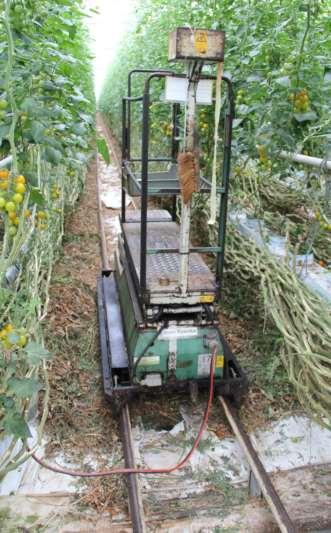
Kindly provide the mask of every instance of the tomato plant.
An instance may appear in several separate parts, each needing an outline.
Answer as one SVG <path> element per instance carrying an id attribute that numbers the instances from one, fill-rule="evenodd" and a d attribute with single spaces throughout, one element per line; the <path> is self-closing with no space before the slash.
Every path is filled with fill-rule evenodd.
<path id="1" fill-rule="evenodd" d="M 167 59 L 168 33 L 176 27 L 185 25 L 218 29 L 226 31 L 225 69 L 231 76 L 235 88 L 237 104 L 234 143 L 236 154 L 247 153 L 254 157 L 258 155 L 256 146 L 265 145 L 271 155 L 281 148 L 289 150 L 307 150 L 315 155 L 324 155 L 330 143 L 330 125 L 329 102 L 331 94 L 330 57 L 330 39 L 331 21 L 328 4 L 320 0 L 297 0 L 282 2 L 275 0 L 268 2 L 253 2 L 246 0 L 216 2 L 209 0 L 188 3 L 183 0 L 145 0 L 137 3 L 136 23 L 126 36 L 115 60 L 110 67 L 102 92 L 99 105 L 102 112 L 107 116 L 116 132 L 120 132 L 121 108 L 121 98 L 126 89 L 126 79 L 128 71 L 138 66 L 147 68 L 170 67 Z M 142 85 L 137 80 L 136 89 L 142 90 Z M 174 65 L 180 69 L 182 65 Z"/>
<path id="2" fill-rule="evenodd" d="M 85 14 L 82 0 L 2 0 L 0 22 L 0 69 L 4 75 L 0 81 L 0 322 L 0 438 L 7 434 L 13 438 L 12 443 L 0 461 L 0 475 L 27 457 L 24 448 L 8 463 L 13 448 L 17 439 L 26 439 L 29 434 L 27 422 L 29 400 L 48 381 L 40 382 L 40 368 L 45 373 L 45 361 L 51 356 L 43 345 L 42 324 L 47 312 L 48 290 L 52 268 L 62 238 L 65 211 L 73 206 L 83 186 L 88 161 L 93 151 L 92 141 L 94 133 L 94 100 L 92 87 L 91 58 L 87 45 L 87 35 L 84 25 Z"/>

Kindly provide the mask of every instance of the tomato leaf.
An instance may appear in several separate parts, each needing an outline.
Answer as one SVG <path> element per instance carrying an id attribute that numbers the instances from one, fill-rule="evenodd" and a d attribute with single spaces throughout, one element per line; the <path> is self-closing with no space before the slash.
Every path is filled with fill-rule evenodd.
<path id="1" fill-rule="evenodd" d="M 245 119 L 241 118 L 238 118 L 240 119 L 234 119 L 233 122 L 233 128 L 235 128 L 239 126 L 243 121 Z"/>
<path id="2" fill-rule="evenodd" d="M 44 151 L 44 158 L 50 163 L 57 165 L 59 164 L 61 159 L 62 155 L 60 151 L 53 148 L 51 146 L 47 146 Z"/>
<path id="3" fill-rule="evenodd" d="M 31 127 L 31 134 L 33 139 L 35 143 L 41 143 L 44 139 L 44 135 L 45 127 L 40 122 L 34 121 Z"/>
<path id="4" fill-rule="evenodd" d="M 32 366 L 36 366 L 39 365 L 42 360 L 51 358 L 51 355 L 49 351 L 39 344 L 33 341 L 29 341 L 29 342 L 24 349 L 27 355 L 27 358 L 29 362 Z"/>
<path id="5" fill-rule="evenodd" d="M 317 116 L 317 114 L 313 111 L 308 111 L 310 112 L 300 113 L 294 113 L 294 117 L 297 122 L 302 123 L 300 122 L 311 121 L 316 120 Z"/>
<path id="6" fill-rule="evenodd" d="M 21 414 L 16 411 L 8 410 L 5 414 L 2 422 L 2 426 L 4 430 L 6 435 L 12 435 L 16 438 L 26 439 L 31 436 L 28 426 Z"/>
<path id="7" fill-rule="evenodd" d="M 69 38 L 72 39 L 74 38 L 77 32 L 77 27 L 78 26 L 74 25 L 70 27 L 69 32 Z"/>
<path id="8" fill-rule="evenodd" d="M 23 102 L 21 106 L 22 110 L 30 115 L 37 115 L 40 107 L 40 103 L 35 99 L 31 97 L 27 97 Z"/>
<path id="9" fill-rule="evenodd" d="M 45 198 L 43 194 L 38 187 L 35 187 L 31 186 L 30 189 L 30 198 L 31 202 L 40 206 L 43 206 L 45 203 Z"/>
<path id="10" fill-rule="evenodd" d="M 110 156 L 107 144 L 104 138 L 98 138 L 97 141 L 97 146 L 98 152 L 102 157 L 107 165 L 111 164 L 110 163 Z"/>
<path id="11" fill-rule="evenodd" d="M 22 399 L 26 398 L 30 398 L 36 392 L 41 389 L 41 384 L 37 380 L 33 378 L 12 378 L 8 380 L 8 390 L 17 396 L 17 397 Z"/>
<path id="12" fill-rule="evenodd" d="M 3 394 L 4 395 L 0 395 L 0 405 L 4 407 L 6 410 L 13 409 L 15 404 L 15 402 L 13 398 L 9 396 L 7 396 Z"/>

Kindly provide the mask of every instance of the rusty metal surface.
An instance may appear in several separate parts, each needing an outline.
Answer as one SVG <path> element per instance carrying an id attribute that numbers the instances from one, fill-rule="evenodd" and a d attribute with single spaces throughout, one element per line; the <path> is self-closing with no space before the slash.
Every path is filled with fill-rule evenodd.
<path id="1" fill-rule="evenodd" d="M 173 293 L 178 290 L 180 262 L 180 253 L 160 253 L 147 256 L 147 287 L 149 291 L 165 294 Z M 174 222 L 149 222 L 147 229 L 147 248 L 153 249 L 158 248 L 179 248 L 179 226 Z M 202 258 L 199 253 L 191 253 L 189 263 L 189 277 L 188 290 L 191 292 L 214 292 L 216 287 L 214 276 Z M 138 278 L 140 274 L 140 223 L 123 223 L 123 227 L 133 263 L 136 269 Z"/>

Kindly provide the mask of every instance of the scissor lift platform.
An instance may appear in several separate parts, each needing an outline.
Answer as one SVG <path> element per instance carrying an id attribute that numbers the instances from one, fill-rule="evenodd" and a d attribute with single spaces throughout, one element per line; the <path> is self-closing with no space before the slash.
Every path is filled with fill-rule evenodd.
<path id="1" fill-rule="evenodd" d="M 206 264 L 200 253 L 191 253 L 189 259 L 188 288 L 188 295 L 184 298 L 180 293 L 178 287 L 178 281 L 180 265 L 180 253 L 173 250 L 179 250 L 179 225 L 172 220 L 168 212 L 164 210 L 149 210 L 147 224 L 147 250 L 166 250 L 162 252 L 148 253 L 146 265 L 147 269 L 147 289 L 150 304 L 173 304 L 175 299 L 178 303 L 199 303 L 204 300 L 210 302 L 214 299 L 216 292 L 215 276 Z M 138 281 L 140 277 L 140 250 L 141 228 L 139 212 L 131 217 L 128 211 L 126 222 L 122 224 L 123 235 L 130 262 L 133 267 Z M 167 253 L 167 249 L 172 250 Z"/>
<path id="2" fill-rule="evenodd" d="M 223 164 L 216 190 L 220 201 L 217 239 L 213 245 L 195 246 L 189 242 L 190 224 L 190 204 L 184 202 L 183 187 L 185 173 L 182 166 L 178 169 L 179 153 L 199 153 L 199 143 L 187 143 L 189 139 L 194 141 L 195 105 L 195 90 L 200 79 L 215 81 L 215 75 L 201 73 L 202 64 L 208 57 L 204 53 L 202 58 L 190 64 L 187 74 L 161 70 L 135 69 L 128 75 L 128 94 L 122 101 L 122 187 L 120 223 L 121 229 L 115 254 L 115 269 L 104 271 L 98 285 L 100 335 L 105 391 L 108 397 L 120 402 L 125 401 L 144 390 L 153 391 L 157 394 L 164 390 L 194 390 L 198 387 L 206 387 L 209 381 L 211 354 L 215 351 L 215 384 L 220 393 L 239 401 L 246 389 L 247 380 L 221 334 L 217 307 L 223 271 L 226 221 L 231 149 L 231 137 L 234 108 L 231 81 L 223 76 L 227 89 L 224 109 Z M 182 103 L 172 99 L 161 103 L 172 106 L 171 154 L 151 154 L 151 106 L 154 101 L 151 84 L 159 83 L 169 76 L 188 81 L 187 96 Z M 132 126 L 135 117 L 132 105 L 142 103 L 141 156 L 131 154 Z M 145 74 L 144 91 L 142 96 L 132 94 L 132 76 Z M 211 182 L 196 171 L 197 193 L 211 193 Z M 165 197 L 171 214 L 163 209 L 151 209 L 151 199 L 155 197 Z M 140 210 L 127 209 L 126 194 L 139 197 Z M 180 223 L 177 211 L 178 202 L 181 208 Z M 215 266 L 210 268 L 209 257 Z"/>

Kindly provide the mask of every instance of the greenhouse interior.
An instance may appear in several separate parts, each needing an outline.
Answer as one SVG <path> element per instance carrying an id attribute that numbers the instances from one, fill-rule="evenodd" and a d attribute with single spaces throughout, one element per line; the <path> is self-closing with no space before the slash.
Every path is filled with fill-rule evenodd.
<path id="1" fill-rule="evenodd" d="M 0 394 L 0 531 L 4 533 L 148 533 L 272 533 L 331 533 L 331 0 L 121 0 L 0 0 Z"/>

